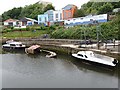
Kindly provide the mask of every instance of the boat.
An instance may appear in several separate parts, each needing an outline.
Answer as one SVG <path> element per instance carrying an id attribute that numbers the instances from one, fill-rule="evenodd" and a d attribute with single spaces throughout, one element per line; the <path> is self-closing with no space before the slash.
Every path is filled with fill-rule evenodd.
<path id="1" fill-rule="evenodd" d="M 88 61 L 101 64 L 102 65 L 112 66 L 113 67 L 117 65 L 118 64 L 118 60 L 117 60 L 114 58 L 108 56 L 97 54 L 92 51 L 79 51 L 78 53 L 72 54 L 73 57 L 84 60 L 84 61 Z"/>
<path id="2" fill-rule="evenodd" d="M 27 54 L 33 54 L 41 52 L 40 51 L 40 46 L 38 45 L 33 45 L 28 48 L 25 48 L 26 55 Z"/>
<path id="3" fill-rule="evenodd" d="M 11 40 L 7 41 L 6 40 L 6 44 L 3 44 L 2 47 L 3 48 L 16 49 L 21 49 L 26 47 L 27 46 L 21 43 L 23 42 L 18 42 Z"/>
<path id="4" fill-rule="evenodd" d="M 53 52 L 49 52 L 46 56 L 46 57 L 51 58 L 57 57 L 56 56 L 57 54 Z"/>

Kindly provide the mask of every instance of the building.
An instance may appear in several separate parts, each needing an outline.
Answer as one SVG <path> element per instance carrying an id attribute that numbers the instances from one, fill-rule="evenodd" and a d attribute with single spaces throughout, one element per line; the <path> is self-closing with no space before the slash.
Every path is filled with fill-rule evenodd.
<path id="1" fill-rule="evenodd" d="M 57 11 L 51 10 L 49 10 L 44 13 L 45 14 L 38 15 L 38 24 L 43 24 L 49 26 L 54 24 L 54 22 L 61 21 L 62 21 L 62 10 L 55 10 Z"/>
<path id="2" fill-rule="evenodd" d="M 67 26 L 72 26 L 81 25 L 90 24 L 94 24 L 106 22 L 108 21 L 108 15 L 106 14 L 102 14 L 98 15 L 93 15 L 95 16 L 89 15 L 85 17 L 73 18 L 66 20 L 64 20 L 64 24 Z"/>
<path id="3" fill-rule="evenodd" d="M 38 21 L 37 20 L 25 17 L 23 18 L 21 18 L 19 22 L 19 26 L 30 26 L 38 23 Z"/>
<path id="4" fill-rule="evenodd" d="M 56 21 L 54 22 L 58 21 L 62 21 L 63 19 L 62 14 L 62 10 L 57 10 L 53 12 L 53 21 Z"/>
<path id="5" fill-rule="evenodd" d="M 75 11 L 76 13 L 77 7 L 77 6 L 70 4 L 69 4 L 63 8 L 62 9 L 63 20 L 67 20 L 68 19 L 73 18 Z"/>
<path id="6" fill-rule="evenodd" d="M 19 20 L 13 19 L 8 19 L 2 23 L 4 23 L 4 26 L 18 26 L 19 22 Z"/>
<path id="7" fill-rule="evenodd" d="M 48 15 L 48 21 L 51 22 L 49 21 L 54 21 L 54 10 L 49 10 L 44 13 L 44 14 Z"/>
<path id="8" fill-rule="evenodd" d="M 42 15 L 38 15 L 38 22 L 39 26 L 40 24 L 44 24 L 44 26 L 46 26 L 48 21 L 48 14 L 40 14 Z"/>

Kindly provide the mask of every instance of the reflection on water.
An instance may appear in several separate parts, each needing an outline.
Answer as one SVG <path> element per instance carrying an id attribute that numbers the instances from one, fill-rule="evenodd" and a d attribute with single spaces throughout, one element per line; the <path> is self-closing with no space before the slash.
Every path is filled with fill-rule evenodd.
<path id="1" fill-rule="evenodd" d="M 78 59 L 74 59 L 73 57 L 65 55 L 58 55 L 57 58 L 47 58 L 46 59 L 45 54 L 42 53 L 38 55 L 27 55 L 24 53 L 8 53 L 2 55 L 2 63 L 3 71 L 2 76 L 3 74 L 2 81 L 2 87 L 5 88 L 117 88 L 118 86 L 118 81 L 117 70 L 109 70 L 102 68 L 99 66 L 91 65 L 87 63 L 85 64 L 79 60 Z"/>

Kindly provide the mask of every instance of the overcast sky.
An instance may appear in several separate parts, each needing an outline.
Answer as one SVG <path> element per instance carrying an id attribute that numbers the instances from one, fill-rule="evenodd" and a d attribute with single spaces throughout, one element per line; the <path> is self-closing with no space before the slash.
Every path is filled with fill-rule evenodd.
<path id="1" fill-rule="evenodd" d="M 21 7 L 19 6 L 24 7 L 26 5 L 34 4 L 35 3 L 41 0 L 2 0 L 0 2 L 0 15 L 4 12 L 11 9 L 15 7 Z M 60 10 L 62 8 L 66 5 L 69 4 L 73 4 L 79 7 L 79 9 L 81 5 L 88 2 L 90 0 L 42 0 L 43 1 L 52 2 L 53 3 L 53 7 L 54 5 L 56 10 Z"/>

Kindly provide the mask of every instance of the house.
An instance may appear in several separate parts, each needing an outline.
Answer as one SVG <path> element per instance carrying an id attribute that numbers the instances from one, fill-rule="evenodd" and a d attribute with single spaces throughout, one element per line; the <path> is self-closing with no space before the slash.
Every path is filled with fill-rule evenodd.
<path id="1" fill-rule="evenodd" d="M 45 14 L 49 15 L 48 16 L 48 21 L 51 22 L 49 21 L 54 21 L 54 10 L 49 10 L 44 13 Z"/>
<path id="2" fill-rule="evenodd" d="M 42 15 L 38 15 L 38 22 L 39 26 L 40 24 L 44 24 L 44 26 L 47 26 L 48 18 L 48 14 L 40 14 Z"/>
<path id="3" fill-rule="evenodd" d="M 13 19 L 8 19 L 2 23 L 4 23 L 4 26 L 18 26 L 19 22 L 19 20 Z"/>
<path id="4" fill-rule="evenodd" d="M 69 4 L 63 8 L 62 9 L 63 20 L 67 20 L 68 19 L 73 18 L 75 11 L 76 13 L 77 7 L 77 6 L 70 4 Z"/>
<path id="5" fill-rule="evenodd" d="M 49 10 L 43 14 L 48 14 L 48 20 L 49 22 L 53 21 L 53 22 L 62 20 L 62 10 L 54 10 L 56 11 L 52 10 Z"/>
<path id="6" fill-rule="evenodd" d="M 19 26 L 30 26 L 38 23 L 38 21 L 37 20 L 25 17 L 23 18 L 21 18 L 19 24 Z"/>
<path id="7" fill-rule="evenodd" d="M 56 21 L 54 22 L 58 21 L 62 21 L 63 19 L 62 14 L 62 10 L 57 10 L 53 12 L 53 21 Z"/>
<path id="8" fill-rule="evenodd" d="M 42 15 L 38 15 L 38 24 L 43 24 L 49 26 L 53 25 L 55 23 L 53 22 L 62 21 L 62 10 L 56 10 L 58 11 L 50 10 L 49 10 L 47 11 L 43 14 Z"/>

